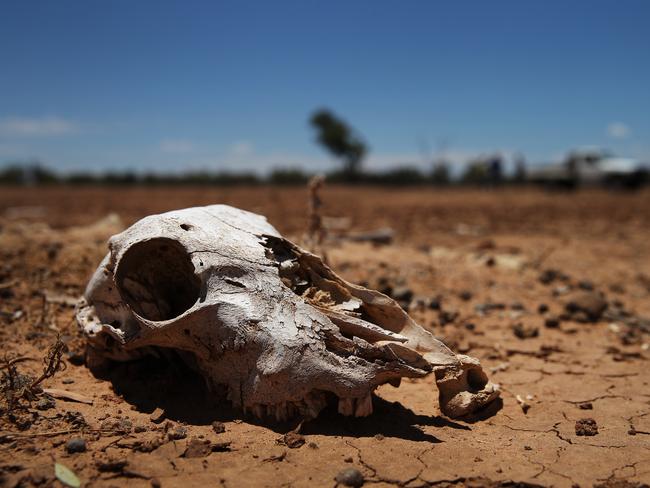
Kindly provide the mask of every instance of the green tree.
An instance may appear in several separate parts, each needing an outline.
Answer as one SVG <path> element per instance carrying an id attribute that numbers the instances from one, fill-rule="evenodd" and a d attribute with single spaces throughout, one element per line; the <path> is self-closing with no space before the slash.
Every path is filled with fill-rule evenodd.
<path id="1" fill-rule="evenodd" d="M 317 141 L 326 149 L 337 158 L 341 159 L 343 163 L 345 172 L 351 177 L 355 177 L 360 173 L 362 161 L 367 151 L 367 147 L 359 138 L 355 133 L 353 129 L 327 109 L 320 109 L 313 113 L 310 120 L 311 125 L 317 130 Z"/>

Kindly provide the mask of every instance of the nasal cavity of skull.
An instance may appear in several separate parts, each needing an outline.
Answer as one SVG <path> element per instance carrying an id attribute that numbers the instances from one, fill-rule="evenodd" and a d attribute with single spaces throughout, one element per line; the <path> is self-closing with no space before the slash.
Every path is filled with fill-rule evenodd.
<path id="1" fill-rule="evenodd" d="M 135 243 L 127 250 L 118 263 L 115 278 L 116 284 L 124 301 L 139 315 L 149 320 L 158 321 L 173 319 L 186 311 L 199 299 L 201 290 L 201 279 L 196 275 L 190 256 L 180 243 L 163 237 Z"/>

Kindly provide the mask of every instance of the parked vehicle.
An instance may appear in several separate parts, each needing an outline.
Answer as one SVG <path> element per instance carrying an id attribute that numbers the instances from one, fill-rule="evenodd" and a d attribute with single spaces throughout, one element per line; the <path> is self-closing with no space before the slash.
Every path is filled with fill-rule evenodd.
<path id="1" fill-rule="evenodd" d="M 562 163 L 548 165 L 531 169 L 527 173 L 527 180 L 533 183 L 542 184 L 547 187 L 564 188 L 574 188 L 580 186 L 600 186 L 630 188 L 635 188 L 644 184 L 648 178 L 648 169 L 637 159 L 616 157 L 604 151 L 597 149 L 582 149 L 570 152 Z"/>

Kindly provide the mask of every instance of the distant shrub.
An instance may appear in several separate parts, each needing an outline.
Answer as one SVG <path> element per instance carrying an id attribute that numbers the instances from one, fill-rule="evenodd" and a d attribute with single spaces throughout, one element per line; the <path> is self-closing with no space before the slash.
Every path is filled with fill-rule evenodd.
<path id="1" fill-rule="evenodd" d="M 310 179 L 311 175 L 298 168 L 279 168 L 273 170 L 269 175 L 267 181 L 272 184 L 281 185 L 304 185 Z"/>

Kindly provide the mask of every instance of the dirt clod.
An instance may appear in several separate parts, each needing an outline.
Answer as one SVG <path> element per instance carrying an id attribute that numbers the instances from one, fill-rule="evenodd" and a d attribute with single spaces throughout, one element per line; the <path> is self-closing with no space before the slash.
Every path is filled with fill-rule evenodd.
<path id="1" fill-rule="evenodd" d="M 219 421 L 215 421 L 211 423 L 212 429 L 216 434 L 224 433 L 226 429 L 224 423 Z"/>
<path id="2" fill-rule="evenodd" d="M 546 328 L 559 328 L 560 324 L 560 321 L 558 317 L 554 316 L 549 316 L 545 319 L 544 324 Z"/>
<path id="3" fill-rule="evenodd" d="M 165 418 L 165 413 L 163 409 L 159 407 L 157 407 L 150 415 L 149 417 L 151 422 L 152 422 L 157 424 L 162 422 Z"/>
<path id="4" fill-rule="evenodd" d="M 187 436 L 187 430 L 188 429 L 183 426 L 178 426 L 173 429 L 169 431 L 167 435 L 170 440 L 181 440 L 186 438 Z"/>
<path id="5" fill-rule="evenodd" d="M 525 324 L 521 322 L 517 322 L 512 328 L 514 335 L 520 339 L 527 339 L 537 337 L 539 334 L 539 328 L 534 326 Z"/>
<path id="6" fill-rule="evenodd" d="M 35 405 L 38 410 L 46 410 L 54 408 L 56 404 L 54 399 L 48 396 L 44 396 L 37 401 Z"/>
<path id="7" fill-rule="evenodd" d="M 596 421 L 592 418 L 584 418 L 576 421 L 575 425 L 575 429 L 576 435 L 581 436 L 594 436 L 598 434 L 598 427 Z"/>
<path id="8" fill-rule="evenodd" d="M 584 292 L 576 295 L 568 301 L 565 307 L 566 311 L 573 316 L 574 320 L 581 321 L 588 321 L 595 322 L 599 320 L 604 312 L 607 308 L 607 303 L 601 295 L 593 292 Z"/>

